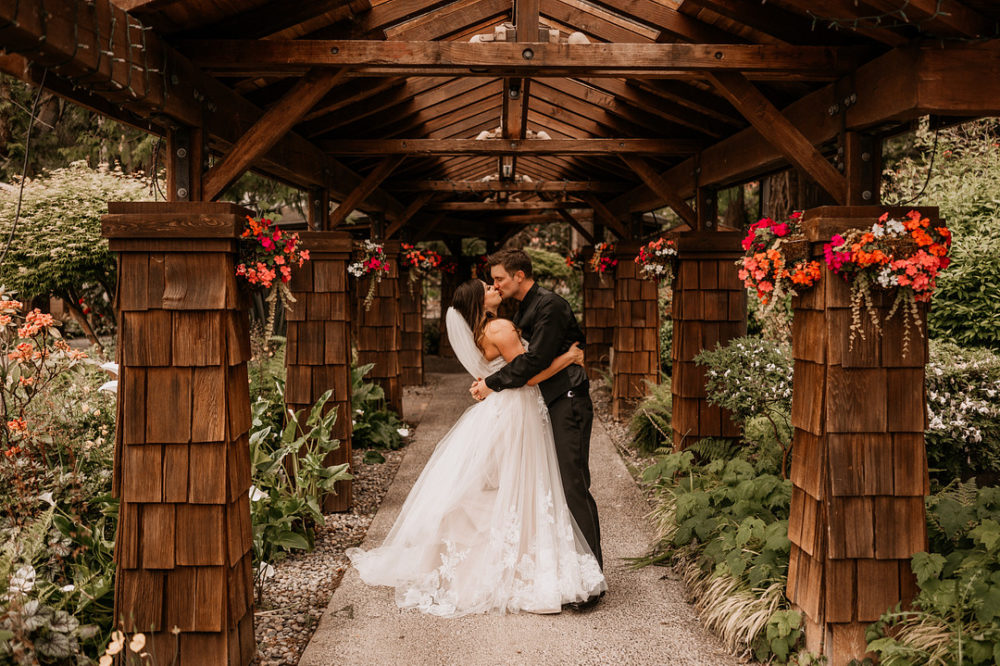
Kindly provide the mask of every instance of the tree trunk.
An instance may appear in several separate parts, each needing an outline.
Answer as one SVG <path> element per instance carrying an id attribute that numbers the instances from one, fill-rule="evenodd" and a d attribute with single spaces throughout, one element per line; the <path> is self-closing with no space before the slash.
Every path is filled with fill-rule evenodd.
<path id="1" fill-rule="evenodd" d="M 69 292 L 59 294 L 69 311 L 73 317 L 81 327 L 90 343 L 96 347 L 100 355 L 104 356 L 104 349 L 86 316 L 79 308 L 76 301 Z"/>

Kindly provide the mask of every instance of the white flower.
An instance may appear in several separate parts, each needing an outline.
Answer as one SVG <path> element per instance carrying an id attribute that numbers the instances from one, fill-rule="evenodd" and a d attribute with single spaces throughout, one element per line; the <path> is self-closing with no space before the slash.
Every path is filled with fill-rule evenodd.
<path id="1" fill-rule="evenodd" d="M 249 489 L 249 497 L 251 502 L 255 502 L 259 501 L 268 497 L 268 494 L 256 488 L 255 486 L 251 485 Z"/>
<path id="2" fill-rule="evenodd" d="M 118 380 L 113 380 L 105 383 L 101 385 L 98 389 L 99 392 L 106 392 L 117 393 L 118 389 Z"/>
<path id="3" fill-rule="evenodd" d="M 129 649 L 133 652 L 138 653 L 145 647 L 146 641 L 144 634 L 140 633 L 136 633 L 129 644 Z"/>
<path id="4" fill-rule="evenodd" d="M 402 437 L 408 437 L 410 433 L 409 432 L 408 428 L 398 428 L 397 430 L 398 434 Z"/>
<path id="5" fill-rule="evenodd" d="M 111 362 L 107 362 L 99 366 L 99 368 L 107 372 L 115 375 L 119 375 L 119 367 L 117 363 Z"/>
<path id="6" fill-rule="evenodd" d="M 63 592 L 71 592 L 75 590 L 75 585 L 71 584 L 67 584 L 59 589 Z"/>
<path id="7" fill-rule="evenodd" d="M 37 500 L 44 502 L 50 506 L 50 507 L 55 505 L 53 494 L 51 491 L 42 494 L 38 496 Z"/>
<path id="8" fill-rule="evenodd" d="M 264 580 L 270 579 L 275 576 L 275 571 L 274 567 L 270 564 L 263 562 L 261 562 L 258 568 L 258 575 Z"/>

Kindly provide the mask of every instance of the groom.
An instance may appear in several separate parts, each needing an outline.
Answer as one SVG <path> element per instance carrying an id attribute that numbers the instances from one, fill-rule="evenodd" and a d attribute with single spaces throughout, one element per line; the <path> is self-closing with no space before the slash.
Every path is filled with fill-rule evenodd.
<path id="1" fill-rule="evenodd" d="M 584 337 L 568 301 L 534 282 L 530 257 L 521 250 L 504 249 L 488 257 L 494 285 L 504 300 L 513 299 L 520 304 L 513 321 L 529 344 L 529 351 L 518 356 L 497 372 L 473 384 L 470 391 L 477 400 L 485 398 L 491 392 L 524 386 L 529 379 L 549 366 L 555 358 L 568 350 L 574 342 L 585 344 Z M 589 381 L 583 366 L 572 364 L 538 385 L 550 414 L 562 482 L 569 508 L 598 562 L 603 567 L 597 506 L 590 492 L 589 451 L 593 417 L 593 409 L 589 393 Z M 578 606 L 589 606 L 598 601 L 596 597 Z"/>

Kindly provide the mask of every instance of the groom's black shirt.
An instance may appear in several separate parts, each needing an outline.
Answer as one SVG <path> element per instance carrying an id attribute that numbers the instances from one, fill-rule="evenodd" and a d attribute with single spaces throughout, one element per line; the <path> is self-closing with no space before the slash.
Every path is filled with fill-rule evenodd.
<path id="1" fill-rule="evenodd" d="M 500 370 L 485 379 L 487 386 L 495 391 L 524 386 L 529 379 L 548 367 L 556 357 L 564 353 L 577 341 L 582 348 L 585 343 L 584 336 L 568 302 L 561 297 L 535 283 L 522 300 L 513 321 L 529 344 L 527 352 L 518 356 Z M 574 363 L 538 385 L 547 404 L 570 390 L 587 383 L 587 376 L 582 366 Z"/>

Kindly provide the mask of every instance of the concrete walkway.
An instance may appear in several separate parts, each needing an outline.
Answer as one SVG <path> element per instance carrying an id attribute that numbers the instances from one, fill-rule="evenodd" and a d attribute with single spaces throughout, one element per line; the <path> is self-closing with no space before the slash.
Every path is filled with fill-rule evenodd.
<path id="1" fill-rule="evenodd" d="M 692 607 L 684 602 L 681 582 L 662 578 L 666 570 L 654 567 L 630 570 L 622 559 L 643 555 L 654 537 L 645 516 L 650 510 L 599 420 L 594 427 L 591 450 L 592 489 L 599 508 L 609 593 L 599 605 L 588 613 L 565 612 L 557 615 L 481 615 L 446 620 L 396 608 L 391 588 L 365 586 L 353 568 L 346 573 L 299 664 L 313 666 L 340 664 L 407 665 L 442 664 L 467 666 L 521 664 L 731 665 L 741 661 L 726 654 L 720 643 L 698 624 Z M 428 374 L 428 386 L 409 393 L 404 408 L 407 421 L 418 425 L 400 468 L 370 528 L 363 548 L 377 547 L 389 531 L 408 492 L 438 442 L 472 401 L 467 391 L 470 381 L 466 374 Z"/>

